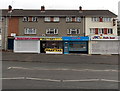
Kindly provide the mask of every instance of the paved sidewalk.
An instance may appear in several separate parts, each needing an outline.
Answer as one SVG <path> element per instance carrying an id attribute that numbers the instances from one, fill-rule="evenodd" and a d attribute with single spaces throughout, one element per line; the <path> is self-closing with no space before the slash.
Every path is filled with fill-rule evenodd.
<path id="1" fill-rule="evenodd" d="M 20 53 L 6 52 L 2 52 L 2 60 L 5 61 L 25 61 L 34 62 L 49 63 L 72 63 L 87 64 L 116 64 L 117 66 L 118 62 L 118 55 L 90 55 L 74 54 L 70 54 L 66 55 L 66 54 L 61 55 L 57 55 L 43 54 L 34 54 Z"/>

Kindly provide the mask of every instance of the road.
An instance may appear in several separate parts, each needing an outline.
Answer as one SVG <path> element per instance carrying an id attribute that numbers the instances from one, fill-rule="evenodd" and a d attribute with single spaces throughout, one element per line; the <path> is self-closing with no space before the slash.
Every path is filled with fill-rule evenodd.
<path id="1" fill-rule="evenodd" d="M 31 62 L 21 62 L 13 61 L 15 62 L 9 61 L 3 61 L 3 78 L 0 79 L 3 79 L 3 89 L 118 89 L 118 65 L 114 64 L 91 64 L 81 63 L 83 64 L 76 62 L 78 63 L 49 63 Z"/>

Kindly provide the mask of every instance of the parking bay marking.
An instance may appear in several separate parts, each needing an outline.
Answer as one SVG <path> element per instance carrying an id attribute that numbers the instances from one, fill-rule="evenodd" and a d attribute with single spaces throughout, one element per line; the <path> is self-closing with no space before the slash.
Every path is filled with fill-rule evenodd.
<path id="1" fill-rule="evenodd" d="M 120 82 L 120 81 L 116 80 L 104 79 L 85 79 L 71 80 L 64 80 L 50 79 L 37 78 L 31 77 L 12 77 L 10 78 L 0 78 L 0 79 L 7 80 L 21 80 L 25 79 L 26 80 L 30 80 L 43 81 L 56 82 L 95 82 L 99 81 L 104 82 L 102 81 L 107 82 L 118 82 L 116 83 Z"/>
<path id="2" fill-rule="evenodd" d="M 30 70 L 44 70 L 48 71 L 46 70 L 57 71 L 86 71 L 99 72 L 110 72 L 108 71 L 114 72 L 118 72 L 118 70 L 109 69 L 101 70 L 87 69 L 73 69 L 61 68 L 51 69 L 47 69 L 43 68 L 45 69 L 41 68 L 32 68 L 18 67 L 9 67 L 7 68 L 8 70 L 13 69 L 17 69 Z"/>

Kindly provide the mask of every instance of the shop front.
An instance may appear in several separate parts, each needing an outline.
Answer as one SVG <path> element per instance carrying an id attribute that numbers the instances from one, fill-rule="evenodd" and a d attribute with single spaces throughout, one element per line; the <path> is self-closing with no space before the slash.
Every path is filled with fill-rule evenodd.
<path id="1" fill-rule="evenodd" d="M 103 35 L 105 36 L 91 36 L 91 41 L 89 42 L 90 44 L 90 54 L 118 54 L 119 52 L 119 45 L 118 36 L 111 36 L 105 35 L 107 36 Z"/>
<path id="2" fill-rule="evenodd" d="M 62 38 L 64 42 L 64 54 L 75 53 L 83 53 L 88 54 L 88 45 L 89 37 L 84 37 L 76 36 L 74 37 L 62 37 Z"/>
<path id="3" fill-rule="evenodd" d="M 36 37 L 31 37 L 25 36 L 27 37 L 23 36 L 24 37 L 20 36 L 22 37 L 18 36 L 20 37 L 16 36 L 14 40 L 14 52 L 19 53 L 40 53 L 40 38 Z"/>
<path id="4" fill-rule="evenodd" d="M 41 53 L 52 54 L 63 54 L 63 46 L 62 37 L 41 37 L 40 40 L 40 51 Z"/>

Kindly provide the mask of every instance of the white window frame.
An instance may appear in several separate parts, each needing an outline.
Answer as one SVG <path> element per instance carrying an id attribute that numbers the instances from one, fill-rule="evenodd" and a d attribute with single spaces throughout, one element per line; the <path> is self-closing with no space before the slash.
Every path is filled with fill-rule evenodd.
<path id="1" fill-rule="evenodd" d="M 90 34 L 95 34 L 95 30 L 96 32 L 95 28 L 90 28 Z"/>
<path id="2" fill-rule="evenodd" d="M 108 28 L 107 30 L 107 34 L 113 34 L 113 29 L 112 28 Z M 111 33 L 111 31 L 112 31 L 112 32 Z"/>
<path id="3" fill-rule="evenodd" d="M 0 28 L 0 34 L 2 34 L 2 28 Z"/>
<path id="4" fill-rule="evenodd" d="M 66 22 L 72 22 L 72 17 L 66 17 Z"/>
<path id="5" fill-rule="evenodd" d="M 103 17 L 103 22 L 111 22 L 113 20 L 109 17 Z"/>
<path id="6" fill-rule="evenodd" d="M 77 22 L 81 22 L 81 17 L 75 17 L 75 21 Z"/>
<path id="7" fill-rule="evenodd" d="M 95 22 L 99 22 L 99 17 L 92 17 L 92 21 Z"/>
<path id="8" fill-rule="evenodd" d="M 58 29 L 52 29 L 48 28 L 50 29 L 46 29 L 46 34 L 58 34 Z M 50 31 L 53 31 L 53 33 L 50 33 Z"/>
<path id="9" fill-rule="evenodd" d="M 49 17 L 45 17 L 44 20 L 46 22 L 50 22 L 51 20 L 51 18 Z"/>
<path id="10" fill-rule="evenodd" d="M 67 34 L 70 34 L 75 35 L 71 33 L 73 32 L 71 31 L 77 32 L 74 34 L 80 34 L 80 29 L 67 29 Z"/>
<path id="11" fill-rule="evenodd" d="M 54 17 L 54 22 L 59 22 L 60 21 L 59 17 Z"/>
<path id="12" fill-rule="evenodd" d="M 23 17 L 23 21 L 25 22 L 29 21 L 29 17 Z"/>
<path id="13" fill-rule="evenodd" d="M 38 20 L 38 17 L 32 17 L 32 21 L 35 22 L 39 21 Z"/>
<path id="14" fill-rule="evenodd" d="M 36 29 L 34 28 L 24 28 L 24 34 L 36 34 Z"/>
<path id="15" fill-rule="evenodd" d="M 104 34 L 104 28 L 98 28 L 98 34 Z"/>
<path id="16" fill-rule="evenodd" d="M 3 21 L 4 17 L 0 16 L 0 21 Z"/>

